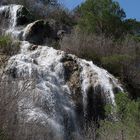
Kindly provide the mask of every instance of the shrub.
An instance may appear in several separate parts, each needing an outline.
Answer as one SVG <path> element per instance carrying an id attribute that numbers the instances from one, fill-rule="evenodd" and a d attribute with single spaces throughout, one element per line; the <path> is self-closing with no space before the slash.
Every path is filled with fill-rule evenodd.
<path id="1" fill-rule="evenodd" d="M 104 53 L 102 44 L 101 39 L 102 38 L 104 37 L 99 37 L 93 34 L 91 34 L 89 35 L 83 32 L 79 31 L 79 29 L 77 28 L 73 30 L 72 33 L 66 36 L 61 40 L 60 45 L 62 50 L 67 52 L 70 53 L 74 54 L 82 58 L 89 60 L 93 60 L 94 62 L 99 64 L 100 62 L 100 54 L 101 56 L 103 52 Z M 100 53 L 99 51 L 100 48 Z"/>
<path id="2" fill-rule="evenodd" d="M 20 47 L 20 43 L 18 41 L 14 41 L 14 43 L 10 36 L 0 36 L 0 74 L 5 67 L 7 63 L 9 58 L 13 55 L 17 54 L 20 48 L 19 45 Z"/>
<path id="3" fill-rule="evenodd" d="M 1 129 L 0 131 L 0 140 L 6 140 L 6 137 L 3 131 Z"/>
<path id="4" fill-rule="evenodd" d="M 106 120 L 100 122 L 100 128 L 98 129 L 98 133 L 100 136 L 101 140 L 106 140 L 104 139 L 111 140 L 136 140 L 140 139 L 140 125 L 139 127 L 140 121 L 140 101 L 138 100 L 136 101 L 129 99 L 128 95 L 123 93 L 120 93 L 116 95 L 116 102 L 117 106 L 116 111 L 117 115 L 117 119 L 116 121 L 112 121 Z"/>
<path id="5" fill-rule="evenodd" d="M 118 76 L 121 80 L 125 84 L 127 88 L 131 93 L 132 96 L 136 98 L 136 97 L 140 97 L 139 93 L 140 87 L 140 72 L 139 74 L 140 68 L 140 42 L 135 40 L 132 36 L 128 36 L 123 40 L 115 40 L 112 38 L 108 38 L 103 35 L 98 36 L 94 34 L 88 34 L 84 32 L 82 32 L 79 28 L 75 28 L 72 32 L 71 34 L 64 36 L 60 43 L 61 49 L 67 52 L 67 53 L 71 53 L 76 55 L 84 59 L 90 60 L 94 62 L 96 64 L 101 67 L 103 67 L 116 76 Z"/>
<path id="6" fill-rule="evenodd" d="M 16 54 L 19 50 L 19 44 L 20 46 L 19 42 L 17 42 L 15 41 L 14 43 L 10 36 L 0 36 L 0 53 L 6 55 L 10 56 Z"/>
<path id="7" fill-rule="evenodd" d="M 89 33 L 95 33 L 100 34 L 104 33 L 107 36 L 113 36 L 116 38 L 121 38 L 119 37 L 124 35 L 125 29 L 122 22 L 125 16 L 125 12 L 123 10 L 120 6 L 119 3 L 112 0 L 87 0 L 79 6 L 76 11 L 80 16 L 80 20 L 79 18 L 78 24 L 81 29 Z"/>
<path id="8" fill-rule="evenodd" d="M 112 73 L 116 75 L 121 76 L 121 73 L 123 69 L 123 65 L 126 63 L 130 63 L 130 62 L 134 61 L 135 57 L 136 56 L 131 56 L 127 55 L 123 54 L 125 55 L 116 54 L 114 55 L 103 57 L 102 56 L 101 61 L 102 65 Z"/>

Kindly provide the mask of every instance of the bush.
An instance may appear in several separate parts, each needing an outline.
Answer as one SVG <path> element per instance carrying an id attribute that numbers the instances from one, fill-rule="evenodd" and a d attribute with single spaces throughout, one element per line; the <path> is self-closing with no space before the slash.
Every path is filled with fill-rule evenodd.
<path id="1" fill-rule="evenodd" d="M 67 35 L 61 40 L 60 45 L 62 50 L 68 52 L 66 53 L 71 53 L 76 55 L 84 59 L 90 60 L 94 63 L 101 67 L 103 67 L 116 76 L 121 79 L 122 83 L 123 81 L 125 86 L 126 85 L 127 90 L 130 91 L 131 95 L 135 98 L 140 97 L 139 93 L 140 87 L 140 72 L 139 74 L 140 68 L 140 42 L 135 40 L 134 37 L 130 36 L 125 36 L 127 37 L 123 40 L 117 40 L 117 41 L 112 38 L 108 38 L 103 35 L 98 36 L 94 34 L 88 34 L 82 31 L 78 28 L 75 28 L 72 32 L 71 34 Z"/>
<path id="2" fill-rule="evenodd" d="M 0 53 L 6 55 L 11 56 L 17 53 L 18 52 L 20 47 L 18 46 L 20 45 L 18 41 L 17 43 L 16 40 L 14 43 L 10 36 L 0 36 Z"/>
<path id="3" fill-rule="evenodd" d="M 0 140 L 6 140 L 6 137 L 3 131 L 1 129 L 0 131 Z"/>
<path id="4" fill-rule="evenodd" d="M 85 33 L 80 31 L 79 28 L 77 28 L 73 30 L 72 33 L 66 36 L 62 39 L 60 43 L 61 49 L 62 50 L 67 52 L 70 53 L 74 54 L 80 57 L 81 58 L 83 58 L 89 60 L 93 60 L 94 62 L 99 64 L 100 62 L 100 54 L 101 56 L 103 52 L 104 53 L 102 44 L 101 39 L 102 37 L 99 36 L 99 37 L 93 34 L 88 35 L 88 34 Z M 100 52 L 99 50 L 100 48 Z"/>
<path id="5" fill-rule="evenodd" d="M 0 74 L 5 67 L 7 63 L 9 58 L 13 55 L 17 54 L 20 48 L 20 43 L 16 41 L 13 42 L 13 41 L 10 36 L 0 36 Z"/>
<path id="6" fill-rule="evenodd" d="M 139 127 L 140 121 L 140 102 L 139 100 L 135 101 L 134 100 L 130 100 L 127 94 L 121 93 L 120 93 L 116 95 L 116 102 L 117 106 L 116 111 L 117 115 L 117 119 L 116 121 L 112 121 L 106 120 L 100 122 L 100 128 L 98 129 L 98 133 L 100 136 L 101 140 L 121 140 L 136 140 L 140 139 L 140 125 Z"/>
<path id="7" fill-rule="evenodd" d="M 80 17 L 78 22 L 78 26 L 83 30 L 86 32 L 91 33 L 95 33 L 100 34 L 104 33 L 107 36 L 114 36 L 115 38 L 119 38 L 124 35 L 125 29 L 123 25 L 123 20 L 125 16 L 125 12 L 123 10 L 120 6 L 119 3 L 112 0 L 87 0 L 79 6 L 76 11 L 76 13 L 79 13 Z"/>
<path id="8" fill-rule="evenodd" d="M 101 61 L 102 65 L 112 73 L 116 75 L 121 76 L 121 73 L 123 69 L 123 65 L 126 63 L 130 63 L 130 62 L 134 61 L 135 57 L 136 56 L 131 56 L 123 54 L 125 55 L 123 55 L 115 54 L 117 55 L 108 56 L 100 58 L 103 59 Z"/>

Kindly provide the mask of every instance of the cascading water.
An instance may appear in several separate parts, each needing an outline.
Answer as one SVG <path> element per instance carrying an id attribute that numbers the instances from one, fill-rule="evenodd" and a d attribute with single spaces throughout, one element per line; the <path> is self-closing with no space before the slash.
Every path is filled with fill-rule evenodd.
<path id="1" fill-rule="evenodd" d="M 118 89 L 116 90 L 120 91 L 124 91 L 123 90 L 119 84 L 117 79 L 116 79 L 110 74 L 105 70 L 101 68 L 98 67 L 91 62 L 84 60 L 80 60 L 80 62 L 79 62 L 83 70 L 82 70 L 81 74 L 81 78 L 83 82 L 82 83 L 83 102 L 84 108 L 84 113 L 86 117 L 87 103 L 87 95 L 89 88 L 93 87 L 92 88 L 94 93 L 97 92 L 97 94 L 103 94 L 105 100 L 106 100 L 105 102 L 112 104 L 114 106 L 116 105 L 115 102 L 114 88 L 117 87 Z M 100 90 L 102 91 L 95 91 L 97 86 L 100 86 Z"/>
<path id="2" fill-rule="evenodd" d="M 4 33 L 8 35 L 9 34 L 14 38 L 18 38 L 20 35 L 21 34 L 23 33 L 23 28 L 18 29 L 17 27 L 16 29 L 17 23 L 17 14 L 18 10 L 23 8 L 23 6 L 19 5 L 12 4 L 12 5 L 5 6 L 1 6 L 0 9 L 0 14 L 3 14 L 3 16 L 7 16 L 8 14 L 8 20 L 10 20 L 6 22 L 10 22 L 7 24 L 9 24 L 5 32 Z"/>
<path id="3" fill-rule="evenodd" d="M 49 122 L 51 126 L 52 126 L 55 133 L 59 132 L 58 135 L 63 135 L 65 131 L 66 127 L 63 124 L 65 120 L 68 124 L 66 125 L 72 125 L 70 126 L 66 126 L 74 130 L 75 132 L 77 128 L 76 123 L 76 117 L 74 109 L 74 105 L 72 101 L 69 97 L 71 93 L 68 86 L 66 84 L 64 76 L 64 68 L 62 63 L 60 62 L 64 55 L 64 52 L 53 50 L 55 49 L 44 46 L 39 46 L 37 47 L 39 48 L 34 51 L 30 52 L 28 47 L 32 46 L 31 45 L 30 43 L 26 42 L 22 42 L 21 49 L 21 53 L 11 58 L 7 67 L 7 69 L 11 69 L 16 68 L 17 73 L 16 76 L 17 78 L 26 77 L 31 77 L 35 74 L 36 83 L 35 90 L 40 92 L 42 95 L 41 100 L 41 104 L 45 104 L 46 108 L 48 108 L 49 112 L 45 112 L 41 107 L 40 109 L 35 105 L 30 102 L 29 106 L 25 99 L 24 98 L 24 102 L 18 103 L 22 111 L 24 107 L 25 104 L 28 109 L 28 111 L 25 110 L 24 112 L 27 112 L 26 116 L 30 117 L 26 120 L 28 121 L 37 120 L 42 124 Z M 36 61 L 36 63 L 33 62 Z"/>
<path id="4" fill-rule="evenodd" d="M 49 127 L 49 129 L 53 135 L 54 140 L 58 139 L 63 140 L 71 140 L 74 136 L 80 139 L 82 139 L 80 136 L 80 127 L 78 118 L 78 114 L 76 111 L 76 105 L 72 98 L 73 94 L 66 80 L 65 75 L 65 69 L 63 60 L 66 56 L 71 57 L 72 61 L 77 64 L 80 70 L 80 75 L 81 91 L 81 95 L 83 99 L 81 104 L 83 104 L 83 118 L 87 115 L 88 105 L 88 96 L 93 97 L 96 95 L 101 94 L 102 97 L 104 97 L 104 103 L 110 103 L 115 105 L 114 87 L 121 91 L 123 90 L 120 86 L 117 80 L 110 74 L 105 70 L 98 67 L 91 62 L 78 58 L 72 55 L 66 54 L 65 52 L 61 51 L 45 46 L 39 46 L 33 45 L 26 41 L 21 41 L 21 48 L 20 53 L 10 58 L 7 66 L 6 71 L 14 72 L 14 77 L 11 73 L 12 78 L 21 79 L 34 79 L 34 89 L 31 90 L 29 96 L 24 96 L 19 100 L 18 105 L 19 119 L 24 120 L 24 122 L 29 123 L 33 122 L 37 124 L 41 125 L 45 127 Z M 10 10 L 10 25 L 8 31 L 13 34 L 17 33 L 16 26 L 17 10 L 22 6 L 18 5 L 11 5 L 11 6 L 0 7 L 0 13 L 5 10 Z M 23 86 L 23 82 L 18 82 L 19 86 Z M 90 111 L 94 113 L 91 107 Z M 89 90 L 92 89 L 90 94 Z M 22 33 L 24 29 L 20 31 Z M 34 47 L 36 49 L 30 49 Z M 94 102 L 91 103 L 94 104 Z"/>

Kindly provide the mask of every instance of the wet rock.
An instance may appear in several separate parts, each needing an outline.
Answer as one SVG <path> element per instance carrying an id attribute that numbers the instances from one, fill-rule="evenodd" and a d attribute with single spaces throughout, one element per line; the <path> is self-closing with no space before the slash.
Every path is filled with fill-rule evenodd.
<path id="1" fill-rule="evenodd" d="M 46 22 L 42 20 L 38 20 L 28 25 L 27 26 L 24 31 L 23 36 L 23 40 L 28 41 L 31 43 L 36 44 L 43 44 L 45 38 L 48 37 L 49 37 L 50 31 L 50 27 L 47 22 Z"/>
<path id="2" fill-rule="evenodd" d="M 31 15 L 30 13 L 24 6 L 20 5 L 16 5 L 12 4 L 14 5 L 9 5 L 1 6 L 0 9 L 0 19 L 1 17 L 0 25 L 4 28 L 11 28 L 12 26 L 16 26 L 23 25 L 27 24 L 32 21 Z"/>
<path id="3" fill-rule="evenodd" d="M 69 56 L 66 56 L 63 60 L 62 59 L 65 71 L 65 80 L 66 80 L 68 85 L 70 89 L 72 94 L 72 98 L 75 103 L 77 112 L 78 114 L 81 113 L 82 113 L 83 109 L 82 96 L 81 89 L 80 74 L 80 68 L 79 66 L 73 58 Z"/>
<path id="4" fill-rule="evenodd" d="M 10 17 L 9 13 L 10 15 L 10 7 L 6 6 L 4 6 L 0 8 L 0 17 L 1 21 L 0 19 L 0 25 L 2 28 L 0 29 L 4 30 L 4 28 L 8 28 L 10 21 L 9 19 Z"/>
<path id="5" fill-rule="evenodd" d="M 57 33 L 57 37 L 60 39 L 62 39 L 66 32 L 65 30 L 59 30 Z"/>
<path id="6" fill-rule="evenodd" d="M 29 49 L 31 51 L 33 51 L 37 49 L 38 47 L 38 45 L 31 45 Z"/>
<path id="7" fill-rule="evenodd" d="M 25 7 L 21 6 L 17 11 L 17 26 L 20 25 L 24 25 L 30 23 L 32 20 L 31 14 L 30 13 Z"/>
<path id="8" fill-rule="evenodd" d="M 120 93 L 121 91 L 121 89 L 117 87 L 114 87 L 113 90 L 114 94 Z"/>

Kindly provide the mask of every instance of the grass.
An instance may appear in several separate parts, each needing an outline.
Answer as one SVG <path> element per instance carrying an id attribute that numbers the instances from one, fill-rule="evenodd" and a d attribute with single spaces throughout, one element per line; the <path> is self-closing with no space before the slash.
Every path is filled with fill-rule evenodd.
<path id="1" fill-rule="evenodd" d="M 10 36 L 0 36 L 0 54 L 4 55 L 11 56 L 17 53 L 18 53 L 20 46 L 19 48 L 20 44 L 18 41 L 13 41 Z"/>

